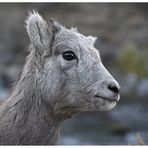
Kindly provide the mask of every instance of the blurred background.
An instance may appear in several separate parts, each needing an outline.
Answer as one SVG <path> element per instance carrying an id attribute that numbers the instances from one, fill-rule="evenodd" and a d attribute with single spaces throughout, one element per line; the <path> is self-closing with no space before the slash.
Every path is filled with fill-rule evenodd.
<path id="1" fill-rule="evenodd" d="M 34 9 L 36 10 L 48 21 L 51 17 L 56 19 L 65 26 L 69 28 L 73 26 L 76 26 L 80 32 L 86 35 L 91 35 L 99 37 L 95 45 L 95 46 L 100 52 L 103 63 L 120 84 L 122 88 L 121 91 L 121 98 L 117 106 L 112 111 L 106 112 L 89 112 L 79 114 L 70 119 L 66 120 L 61 133 L 61 138 L 58 143 L 62 145 L 127 145 L 131 144 L 133 145 L 137 144 L 138 138 L 137 133 L 140 134 L 145 144 L 148 144 L 148 4 L 141 3 L 69 3 L 18 3 L 10 4 L 0 3 L 0 100 L 2 101 L 8 97 L 14 82 L 18 79 L 19 75 L 24 64 L 26 55 L 28 54 L 26 49 L 29 45 L 29 40 L 25 29 L 25 25 L 24 21 L 28 15 L 28 11 Z"/>

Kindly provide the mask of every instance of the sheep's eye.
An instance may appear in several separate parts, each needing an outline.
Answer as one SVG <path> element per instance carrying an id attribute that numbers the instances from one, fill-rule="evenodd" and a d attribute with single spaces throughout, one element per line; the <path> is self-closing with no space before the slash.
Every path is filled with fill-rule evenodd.
<path id="1" fill-rule="evenodd" d="M 64 59 L 68 61 L 73 60 L 77 58 L 75 54 L 73 54 L 75 53 L 71 51 L 68 51 L 64 52 L 62 56 L 63 56 Z"/>

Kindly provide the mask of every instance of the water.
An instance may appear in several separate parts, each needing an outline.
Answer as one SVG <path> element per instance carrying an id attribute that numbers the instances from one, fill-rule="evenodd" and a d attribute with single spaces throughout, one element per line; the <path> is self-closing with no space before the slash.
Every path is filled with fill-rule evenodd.
<path id="1" fill-rule="evenodd" d="M 111 111 L 109 112 L 100 112 L 86 113 L 82 113 L 69 120 L 66 121 L 64 126 L 59 144 L 66 145 L 118 145 L 124 145 L 133 144 L 133 145 L 137 144 L 136 136 L 139 132 L 146 145 L 148 142 L 148 111 L 147 104 L 133 103 L 127 103 L 129 104 L 124 104 L 120 105 Z"/>

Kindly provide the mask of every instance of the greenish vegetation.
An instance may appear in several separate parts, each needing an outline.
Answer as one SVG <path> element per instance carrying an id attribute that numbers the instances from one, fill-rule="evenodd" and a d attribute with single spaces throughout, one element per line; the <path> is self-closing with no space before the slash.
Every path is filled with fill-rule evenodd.
<path id="1" fill-rule="evenodd" d="M 121 52 L 119 53 L 118 60 L 119 66 L 122 71 L 126 73 L 133 73 L 140 77 L 144 77 L 148 76 L 148 49 L 139 49 L 137 46 L 133 45 L 129 45 L 127 46 L 126 46 L 120 50 Z"/>

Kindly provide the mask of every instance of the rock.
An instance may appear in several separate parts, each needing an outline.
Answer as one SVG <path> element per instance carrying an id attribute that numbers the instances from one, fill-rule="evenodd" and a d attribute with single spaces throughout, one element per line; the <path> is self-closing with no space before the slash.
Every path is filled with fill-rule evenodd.
<path id="1" fill-rule="evenodd" d="M 0 103 L 1 105 L 1 100 L 3 100 L 7 98 L 9 93 L 8 89 L 3 89 L 5 88 L 0 87 Z"/>
<path id="2" fill-rule="evenodd" d="M 120 135 L 124 135 L 128 133 L 130 130 L 130 128 L 126 125 L 122 123 L 118 123 L 120 122 L 113 124 L 111 127 L 111 132 L 114 134 Z"/>
<path id="3" fill-rule="evenodd" d="M 139 96 L 142 97 L 147 98 L 148 94 L 148 78 L 143 78 L 145 79 L 142 79 L 140 83 L 139 83 L 137 87 L 138 87 L 137 90 Z"/>
<path id="4" fill-rule="evenodd" d="M 137 86 L 139 82 L 137 75 L 133 73 L 130 73 L 124 77 L 122 81 L 122 86 L 121 84 L 122 87 L 121 92 L 123 96 L 128 96 L 129 99 L 129 96 L 134 94 L 135 96 L 137 93 Z"/>

